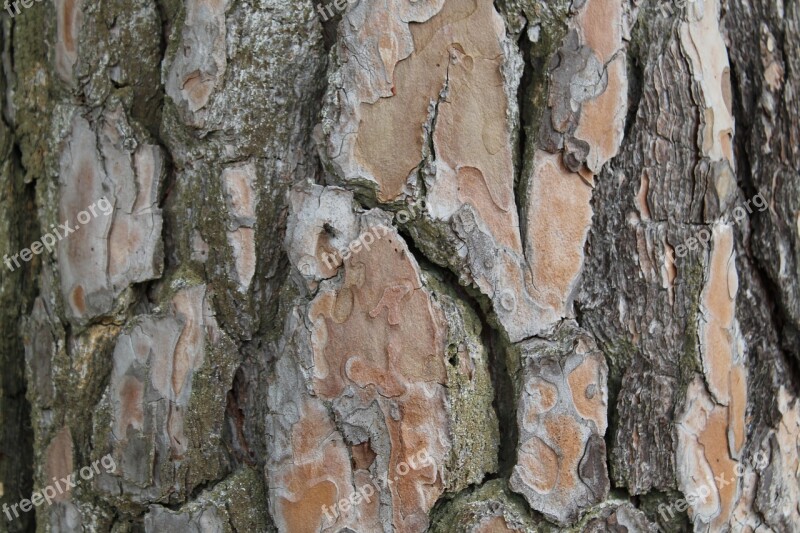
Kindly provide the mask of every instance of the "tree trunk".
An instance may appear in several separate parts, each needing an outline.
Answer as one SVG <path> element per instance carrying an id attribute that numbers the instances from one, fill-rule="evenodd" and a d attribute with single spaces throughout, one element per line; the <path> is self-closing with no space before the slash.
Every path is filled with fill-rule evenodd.
<path id="1" fill-rule="evenodd" d="M 0 25 L 0 187 L 0 317 L 1 531 L 513 532 L 542 531 L 800 531 L 800 4 L 781 0 L 496 0 L 359 1 L 85 0 L 9 4 Z"/>

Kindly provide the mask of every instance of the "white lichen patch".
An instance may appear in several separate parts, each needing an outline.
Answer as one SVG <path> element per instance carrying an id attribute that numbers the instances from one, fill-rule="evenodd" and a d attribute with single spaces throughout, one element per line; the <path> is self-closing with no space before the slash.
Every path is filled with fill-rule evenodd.
<path id="1" fill-rule="evenodd" d="M 289 200 L 293 216 L 289 219 L 284 243 L 291 262 L 300 273 L 310 281 L 320 281 L 333 275 L 341 262 L 343 253 L 358 236 L 357 222 L 352 212 L 354 199 L 352 193 L 342 188 L 313 186 L 293 189 L 290 193 Z"/>

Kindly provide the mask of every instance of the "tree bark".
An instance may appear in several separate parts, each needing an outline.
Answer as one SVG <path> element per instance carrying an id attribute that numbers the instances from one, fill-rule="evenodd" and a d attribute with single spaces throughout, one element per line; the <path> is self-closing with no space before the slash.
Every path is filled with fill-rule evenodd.
<path id="1" fill-rule="evenodd" d="M 1 531 L 513 532 L 542 531 L 799 531 L 800 512 L 800 4 L 778 0 L 504 0 L 350 1 L 222 0 L 12 3 L 0 20 L 0 188 L 0 329 Z M 76 487 L 62 492 L 60 480 L 75 474 Z"/>

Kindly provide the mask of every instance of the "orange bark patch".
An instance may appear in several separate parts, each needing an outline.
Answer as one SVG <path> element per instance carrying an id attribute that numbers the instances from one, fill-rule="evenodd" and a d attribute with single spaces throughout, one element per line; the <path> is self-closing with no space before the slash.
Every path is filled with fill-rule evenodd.
<path id="1" fill-rule="evenodd" d="M 86 310 L 85 291 L 82 285 L 76 285 L 72 291 L 70 301 L 74 309 L 80 314 L 84 314 Z"/>
<path id="2" fill-rule="evenodd" d="M 128 427 L 132 425 L 135 430 L 142 430 L 144 420 L 143 401 L 143 382 L 132 376 L 126 376 L 123 380 L 119 390 L 120 413 L 116 416 L 117 422 L 116 434 L 120 438 L 124 438 Z"/>
<path id="3" fill-rule="evenodd" d="M 392 420 L 390 416 L 385 417 L 393 444 L 387 475 L 392 482 L 391 488 L 394 522 L 401 531 L 424 531 L 428 512 L 436 502 L 443 490 L 441 481 L 438 477 L 437 464 L 442 464 L 445 451 L 441 443 L 433 439 L 437 432 L 436 423 L 446 424 L 443 417 L 445 405 L 443 395 L 439 394 L 430 399 L 420 387 L 415 387 L 407 393 L 401 404 L 401 416 L 399 421 Z M 417 455 L 421 450 L 426 450 L 434 462 L 425 466 L 419 464 L 415 470 L 409 460 Z M 386 415 L 390 414 L 390 405 L 384 401 L 380 401 Z"/>
<path id="4" fill-rule="evenodd" d="M 712 530 L 721 530 L 728 520 L 734 507 L 737 493 L 738 481 L 734 470 L 737 463 L 731 459 L 728 446 L 727 423 L 727 410 L 723 408 L 715 408 L 708 418 L 706 425 L 698 440 L 699 444 L 703 446 L 706 458 L 715 476 L 728 481 L 727 485 L 721 481 L 717 483 L 721 507 L 720 513 L 712 523 Z"/>
<path id="5" fill-rule="evenodd" d="M 552 335 L 560 340 L 535 340 L 520 344 L 525 367 L 525 392 L 521 395 L 518 416 L 520 435 L 518 461 L 511 474 L 509 485 L 512 490 L 524 496 L 531 508 L 541 513 L 549 520 L 562 525 L 573 524 L 585 509 L 605 499 L 609 489 L 604 434 L 607 427 L 607 369 L 604 358 L 591 337 L 581 330 L 565 321 Z"/>
<path id="6" fill-rule="evenodd" d="M 329 514 L 334 515 L 333 507 L 336 501 L 337 493 L 336 486 L 328 481 L 323 481 L 306 490 L 296 502 L 282 497 L 279 502 L 283 509 L 288 531 L 302 533 L 316 533 L 320 532 L 319 519 L 323 507 L 330 509 Z"/>
<path id="7" fill-rule="evenodd" d="M 572 393 L 572 397 L 576 410 L 583 418 L 594 421 L 600 433 L 604 433 L 606 428 L 606 404 L 603 392 L 605 385 L 600 363 L 596 357 L 586 357 L 582 363 L 569 374 L 567 380 Z"/>
<path id="8" fill-rule="evenodd" d="M 687 408 L 679 423 L 679 443 L 676 457 L 682 490 L 684 494 L 706 492 L 707 497 L 694 503 L 691 514 L 698 530 L 701 524 L 709 524 L 712 531 L 722 530 L 729 522 L 737 503 L 741 478 L 736 475 L 737 462 L 730 451 L 733 447 L 731 436 L 736 433 L 730 426 L 731 416 L 731 408 L 715 404 L 705 388 L 701 378 L 697 377 L 690 385 L 687 391 Z"/>
<path id="9" fill-rule="evenodd" d="M 531 396 L 527 407 L 526 422 L 528 426 L 533 426 L 537 418 L 541 415 L 551 410 L 556 404 L 558 400 L 558 390 L 554 385 L 543 380 L 534 378 L 526 384 L 526 391 Z"/>
<path id="10" fill-rule="evenodd" d="M 578 24 L 582 29 L 586 44 L 596 52 L 604 64 L 608 62 L 621 46 L 622 36 L 622 3 L 617 0 L 587 0 L 585 5 L 577 17 Z"/>
<path id="11" fill-rule="evenodd" d="M 131 254 L 136 252 L 141 246 L 146 237 L 142 232 L 143 229 L 147 229 L 149 234 L 149 228 L 141 228 L 140 221 L 130 218 L 124 217 L 120 217 L 113 222 L 109 236 L 108 243 L 108 251 L 109 255 L 108 272 L 113 277 L 123 276 L 129 267 L 130 269 L 130 258 Z M 147 237 L 151 237 L 148 233 Z"/>
<path id="12" fill-rule="evenodd" d="M 583 248 L 593 212 L 590 204 L 592 191 L 577 174 L 572 173 L 564 167 L 558 155 L 554 155 L 538 150 L 536 154 L 531 195 L 530 219 L 527 232 L 531 250 L 528 255 L 531 269 L 532 285 L 531 293 L 537 300 L 555 309 L 561 309 L 568 298 L 583 264 Z"/>
<path id="13" fill-rule="evenodd" d="M 280 529 L 287 531 L 318 531 L 323 524 L 333 525 L 337 520 L 330 517 L 338 514 L 330 508 L 326 516 L 324 506 L 330 507 L 343 498 L 348 498 L 352 492 L 352 474 L 347 450 L 321 402 L 313 400 L 304 400 L 298 406 L 300 418 L 293 426 L 291 432 L 292 460 L 272 473 L 271 487 L 280 496 L 275 499 L 275 515 Z"/>
<path id="14" fill-rule="evenodd" d="M 193 110 L 197 110 L 203 107 L 207 102 L 214 88 L 216 80 L 212 77 L 203 73 L 199 69 L 187 74 L 184 80 L 182 88 L 187 100 L 189 101 Z"/>
<path id="15" fill-rule="evenodd" d="M 320 444 L 325 442 L 328 437 L 334 432 L 334 428 L 328 419 L 326 410 L 319 404 L 309 402 L 306 406 L 305 416 L 298 421 L 292 428 L 292 442 L 293 456 L 298 463 L 312 462 L 319 458 Z"/>
<path id="16" fill-rule="evenodd" d="M 627 81 L 624 60 L 620 57 L 607 66 L 608 83 L 604 92 L 594 99 L 583 103 L 581 110 L 581 118 L 575 133 L 576 138 L 586 141 L 590 147 L 589 155 L 586 162 L 589 169 L 595 174 L 599 173 L 605 163 L 615 156 L 619 148 L 624 132 L 624 121 L 627 109 L 626 101 L 627 95 Z M 589 3 L 596 3 L 605 0 L 589 0 Z M 597 21 L 604 26 L 605 22 Z"/>
<path id="17" fill-rule="evenodd" d="M 520 450 L 519 464 L 520 463 L 523 481 L 529 486 L 541 494 L 547 494 L 553 491 L 558 483 L 560 468 L 558 455 L 553 449 L 537 437 L 533 437 L 523 444 Z"/>
<path id="18" fill-rule="evenodd" d="M 328 235 L 324 232 L 320 232 L 317 239 L 315 254 L 320 271 L 324 277 L 332 277 L 335 273 L 342 262 L 341 254 L 331 245 Z"/>
<path id="19" fill-rule="evenodd" d="M 56 70 L 63 81 L 70 82 L 72 78 L 72 70 L 77 58 L 77 47 L 82 17 L 81 11 L 82 5 L 82 0 L 56 0 L 57 30 L 56 53 Z"/>
<path id="20" fill-rule="evenodd" d="M 240 292 L 246 292 L 249 288 L 256 270 L 257 260 L 255 246 L 255 232 L 252 228 L 242 227 L 232 232 L 228 232 L 227 236 L 229 244 L 232 248 L 236 271 L 238 278 Z"/>
<path id="21" fill-rule="evenodd" d="M 134 212 L 145 210 L 149 210 L 152 206 L 155 194 L 154 188 L 159 177 L 160 169 L 160 160 L 161 156 L 157 152 L 157 148 L 151 145 L 147 145 L 137 149 L 134 158 L 134 164 L 137 183 L 138 194 L 134 206 Z"/>
<path id="22" fill-rule="evenodd" d="M 315 359 L 326 359 L 322 366 L 331 370 L 326 379 L 317 381 L 315 385 L 327 399 L 341 395 L 344 385 L 341 379 L 348 362 L 354 358 L 358 368 L 376 368 L 395 376 L 398 381 L 444 381 L 442 317 L 421 287 L 420 280 L 403 244 L 398 243 L 397 236 L 388 235 L 374 243 L 369 251 L 365 249 L 345 262 L 346 276 L 355 270 L 358 275 L 352 285 L 348 284 L 337 292 L 334 299 L 337 307 L 331 307 L 330 297 L 319 298 L 311 305 L 311 319 L 325 318 L 327 345 L 315 347 Z M 394 361 L 390 360 L 391 345 L 403 354 Z"/>
<path id="23" fill-rule="evenodd" d="M 714 243 L 708 275 L 708 280 L 703 293 L 704 321 L 701 325 L 701 342 L 704 367 L 710 390 L 720 404 L 728 405 L 730 401 L 729 376 L 733 361 L 733 342 L 732 335 L 735 306 L 735 292 L 731 295 L 730 284 L 731 268 L 735 277 L 735 264 L 733 254 L 733 232 L 730 226 L 714 227 Z"/>
<path id="24" fill-rule="evenodd" d="M 457 176 L 459 201 L 472 204 L 502 244 L 518 252 L 521 248 L 513 199 L 513 168 L 510 133 L 507 124 L 508 105 L 500 69 L 502 62 L 502 28 L 491 3 L 472 0 L 450 0 L 444 4 L 441 12 L 428 21 L 410 26 L 414 42 L 414 52 L 395 66 L 393 96 L 360 105 L 361 122 L 355 147 L 356 158 L 379 182 L 379 201 L 396 199 L 403 191 L 408 177 L 421 162 L 423 153 L 423 127 L 428 119 L 429 106 L 440 99 L 439 94 L 447 82 L 449 96 L 439 104 L 434 139 L 436 154 Z M 387 51 L 396 49 L 393 45 L 384 47 Z"/>
<path id="25" fill-rule="evenodd" d="M 430 103 L 438 100 L 439 91 L 445 86 L 449 64 L 449 47 L 465 29 L 461 23 L 479 9 L 475 0 L 451 0 L 444 3 L 442 10 L 429 21 L 410 27 L 414 42 L 414 51 L 411 56 L 395 64 L 393 74 L 393 92 L 395 96 L 381 99 L 374 103 L 363 103 L 360 108 L 361 122 L 355 149 L 356 158 L 378 179 L 380 201 L 389 201 L 399 196 L 409 175 L 422 160 L 423 126 L 426 122 Z M 395 50 L 394 42 L 388 43 L 384 37 L 380 50 L 385 65 L 394 65 L 395 55 L 387 50 Z"/>
<path id="26" fill-rule="evenodd" d="M 45 454 L 46 462 L 45 466 L 47 479 L 57 478 L 59 480 L 66 478 L 74 472 L 73 459 L 73 442 L 69 428 L 63 427 L 55 436 L 48 446 Z M 64 488 L 62 483 L 63 494 L 57 494 L 54 499 L 56 501 L 66 501 L 70 499 L 69 487 Z"/>
<path id="27" fill-rule="evenodd" d="M 75 37 L 73 33 L 74 28 L 73 28 L 68 24 L 64 26 L 63 33 L 63 43 L 66 51 L 75 51 L 76 47 L 75 41 Z M 73 20 L 77 6 L 75 0 L 63 0 L 62 7 L 63 5 L 63 14 L 65 21 L 69 21 Z"/>
<path id="28" fill-rule="evenodd" d="M 345 280 L 336 292 L 322 292 L 311 304 L 309 314 L 315 325 L 312 335 L 315 365 L 314 389 L 321 398 L 334 400 L 348 388 L 355 391 L 363 402 L 377 401 L 384 415 L 391 442 L 391 455 L 388 459 L 388 475 L 395 527 L 399 531 L 417 531 L 426 527 L 428 513 L 443 490 L 434 464 L 415 469 L 408 460 L 424 450 L 440 465 L 446 452 L 438 433 L 447 425 L 443 384 L 446 378 L 444 363 L 443 316 L 421 283 L 416 266 L 403 241 L 395 232 L 391 232 L 344 262 Z M 374 461 L 373 451 L 353 449 L 353 460 L 361 468 Z"/>
<path id="29" fill-rule="evenodd" d="M 372 449 L 369 442 L 366 442 L 361 444 L 353 446 L 351 449 L 351 453 L 353 457 L 354 469 L 359 470 L 368 470 L 377 456 L 376 454 Z"/>
<path id="30" fill-rule="evenodd" d="M 251 218 L 255 217 L 256 198 L 255 193 L 256 179 L 255 168 L 253 164 L 246 164 L 246 165 L 227 168 L 223 171 L 222 178 L 229 204 L 229 208 L 232 215 L 236 217 L 247 218 Z"/>
<path id="31" fill-rule="evenodd" d="M 545 428 L 554 445 L 555 449 L 559 451 L 560 464 L 558 484 L 559 490 L 563 492 L 565 496 L 569 494 L 571 489 L 578 483 L 577 474 L 578 465 L 582 455 L 584 446 L 578 426 L 573 417 L 563 416 L 549 417 L 545 422 Z"/>
<path id="32" fill-rule="evenodd" d="M 62 291 L 69 304 L 70 315 L 80 318 L 90 314 L 98 305 L 98 301 L 107 287 L 106 268 L 107 264 L 106 247 L 106 230 L 111 221 L 103 216 L 91 220 L 66 236 L 64 229 L 56 228 L 61 237 L 57 245 Z M 59 220 L 65 221 L 72 230 L 77 226 L 77 216 L 104 195 L 104 172 L 98 158 L 95 134 L 86 120 L 77 116 L 73 121 L 69 140 L 60 156 L 60 183 Z"/>
<path id="33" fill-rule="evenodd" d="M 495 516 L 483 521 L 473 529 L 473 533 L 519 533 L 518 529 L 509 527 L 504 517 L 500 516 Z"/>
<path id="34" fill-rule="evenodd" d="M 720 12 L 721 8 L 719 0 L 710 0 L 694 5 L 695 16 L 682 24 L 680 30 L 682 48 L 690 61 L 693 73 L 706 104 L 705 116 L 703 152 L 714 161 L 727 160 L 733 168 L 734 163 L 731 139 L 734 128 L 734 119 L 729 108 L 729 83 L 725 79 L 729 71 L 729 60 L 726 45 L 720 27 Z"/>
<path id="35" fill-rule="evenodd" d="M 641 176 L 641 184 L 636 199 L 636 204 L 641 216 L 642 220 L 650 220 L 651 215 L 647 198 L 649 190 L 649 175 L 647 170 L 643 170 Z"/>
<path id="36" fill-rule="evenodd" d="M 731 401 L 729 407 L 729 438 L 732 457 L 739 457 L 745 443 L 745 421 L 747 401 L 747 392 L 746 371 L 743 366 L 737 365 L 731 369 L 730 380 Z"/>
<path id="37" fill-rule="evenodd" d="M 173 299 L 176 315 L 184 321 L 184 326 L 175 349 L 174 354 L 172 373 L 172 386 L 175 396 L 180 396 L 182 390 L 186 383 L 189 372 L 202 364 L 205 345 L 205 340 L 203 328 L 204 322 L 203 312 L 204 308 L 205 286 L 200 286 L 178 292 Z"/>

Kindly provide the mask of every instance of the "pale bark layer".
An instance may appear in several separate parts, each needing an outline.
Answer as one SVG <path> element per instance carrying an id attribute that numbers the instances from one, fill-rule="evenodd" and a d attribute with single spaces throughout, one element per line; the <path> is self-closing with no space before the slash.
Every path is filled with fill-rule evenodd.
<path id="1" fill-rule="evenodd" d="M 491 533 L 503 531 L 795 531 L 800 529 L 800 105 L 800 6 L 778 0 L 700 0 L 675 4 L 641 0 L 363 0 L 335 5 L 279 0 L 128 0 L 118 1 L 54 0 L 0 18 L 0 252 L 13 256 L 65 222 L 81 228 L 14 270 L 0 266 L 0 502 L 11 505 L 109 454 L 117 466 L 19 519 L 0 518 L 0 531 L 417 531 Z M 83 222 L 79 217 L 102 199 L 111 207 Z M 706 489 L 708 498 L 679 502 Z"/>

